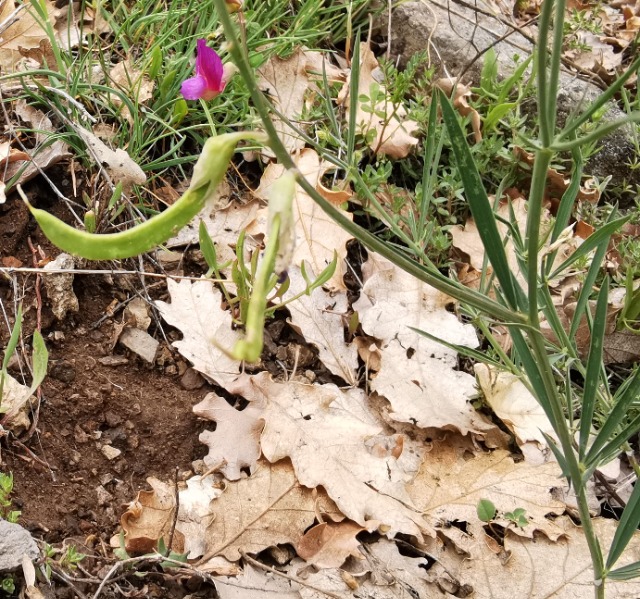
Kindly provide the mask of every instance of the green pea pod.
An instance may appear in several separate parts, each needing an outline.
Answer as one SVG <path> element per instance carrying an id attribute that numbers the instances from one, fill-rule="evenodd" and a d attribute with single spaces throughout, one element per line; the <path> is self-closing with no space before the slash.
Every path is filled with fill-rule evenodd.
<path id="1" fill-rule="evenodd" d="M 76 229 L 43 210 L 34 208 L 27 202 L 28 207 L 49 240 L 65 252 L 92 260 L 122 259 L 142 254 L 167 241 L 192 220 L 214 194 L 216 188 L 224 177 L 237 143 L 246 139 L 263 140 L 263 134 L 251 132 L 239 132 L 221 135 L 210 139 L 205 143 L 200 157 L 195 166 L 190 187 L 181 198 L 163 212 L 128 230 L 109 234 L 93 234 Z"/>

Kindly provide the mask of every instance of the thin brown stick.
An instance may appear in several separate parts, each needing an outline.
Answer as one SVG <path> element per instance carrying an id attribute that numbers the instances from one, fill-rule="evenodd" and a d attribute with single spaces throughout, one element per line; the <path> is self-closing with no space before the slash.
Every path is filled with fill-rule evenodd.
<path id="1" fill-rule="evenodd" d="M 170 555 L 173 543 L 179 512 L 180 503 L 179 500 L 179 491 L 178 484 L 179 472 L 179 468 L 176 466 L 174 476 L 174 498 L 175 504 L 172 523 L 164 556 L 167 557 Z"/>

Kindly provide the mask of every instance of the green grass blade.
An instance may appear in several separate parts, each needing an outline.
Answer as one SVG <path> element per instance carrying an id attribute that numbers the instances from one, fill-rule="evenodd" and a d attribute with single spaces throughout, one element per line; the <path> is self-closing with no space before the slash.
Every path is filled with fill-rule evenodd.
<path id="1" fill-rule="evenodd" d="M 513 277 L 496 223 L 496 218 L 479 174 L 454 110 L 448 98 L 443 92 L 439 91 L 440 103 L 442 108 L 443 118 L 450 138 L 455 158 L 472 214 L 480 236 L 494 271 L 510 307 L 516 309 L 521 306 L 524 295 L 521 289 L 517 292 L 519 286 Z"/>
<path id="2" fill-rule="evenodd" d="M 606 276 L 598 296 L 595 316 L 591 329 L 591 337 L 583 394 L 580 421 L 579 448 L 579 454 L 581 461 L 586 453 L 594 415 L 597 392 L 603 367 L 602 363 L 603 345 L 606 327 L 608 303 L 609 280 Z"/>
<path id="3" fill-rule="evenodd" d="M 15 323 L 8 343 L 5 349 L 2 365 L 2 370 L 6 371 L 9 362 L 17 347 L 18 342 L 19 342 L 22 325 L 22 307 L 19 303 L 15 319 Z"/>
<path id="4" fill-rule="evenodd" d="M 640 561 L 636 561 L 611 572 L 608 574 L 607 579 L 610 580 L 626 581 L 640 576 Z"/>
<path id="5" fill-rule="evenodd" d="M 40 332 L 36 330 L 33 335 L 32 371 L 33 375 L 31 387 L 31 392 L 35 391 L 43 381 L 46 375 L 48 362 L 48 351 Z"/>
<path id="6" fill-rule="evenodd" d="M 610 547 L 606 563 L 608 569 L 614 565 L 621 555 L 636 531 L 640 522 L 640 484 L 636 484 L 619 521 L 615 534 Z M 629 566 L 624 567 L 629 569 Z"/>
<path id="7" fill-rule="evenodd" d="M 598 455 L 613 436 L 620 425 L 624 422 L 629 406 L 640 394 L 640 367 L 637 367 L 628 384 L 620 388 L 616 394 L 619 396 L 613 408 L 608 415 L 604 423 L 600 429 L 586 456 L 586 463 L 594 463 Z"/>

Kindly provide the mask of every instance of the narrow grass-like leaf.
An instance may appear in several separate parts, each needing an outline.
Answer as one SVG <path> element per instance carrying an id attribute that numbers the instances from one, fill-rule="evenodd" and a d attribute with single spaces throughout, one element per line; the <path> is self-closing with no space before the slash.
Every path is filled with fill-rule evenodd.
<path id="1" fill-rule="evenodd" d="M 586 456 L 586 463 L 594 462 L 594 459 L 613 436 L 617 430 L 624 421 L 629 406 L 640 394 L 640 367 L 637 367 L 628 384 L 620 388 L 616 394 L 618 397 L 616 402 L 596 436 Z"/>
<path id="2" fill-rule="evenodd" d="M 19 341 L 22 325 L 22 305 L 19 303 L 15 319 L 15 323 L 8 343 L 5 349 L 2 365 L 2 370 L 6 371 L 8 364 L 16 349 Z"/>
<path id="3" fill-rule="evenodd" d="M 596 314 L 592 324 L 590 346 L 584 384 L 580 422 L 579 447 L 579 454 L 581 461 L 585 456 L 592 426 L 596 397 L 602 371 L 602 361 L 603 345 L 606 326 L 608 303 L 609 280 L 606 276 L 599 293 L 596 308 Z"/>
<path id="4" fill-rule="evenodd" d="M 525 60 L 514 70 L 513 74 L 502 83 L 500 92 L 497 99 L 497 104 L 503 103 L 509 95 L 512 89 L 522 78 L 526 70 L 533 59 L 533 55 L 531 55 Z"/>
<path id="5" fill-rule="evenodd" d="M 32 383 L 30 389 L 31 392 L 35 391 L 43 381 L 46 375 L 48 362 L 48 352 L 42 336 L 40 332 L 36 330 L 33 335 L 32 371 Z"/>
<path id="6" fill-rule="evenodd" d="M 606 237 L 597 248 L 593 257 L 578 297 L 569 332 L 569 337 L 574 340 L 579 327 L 586 310 L 591 293 L 597 277 L 599 275 L 601 266 L 607 251 L 610 237 Z"/>
<path id="7" fill-rule="evenodd" d="M 621 581 L 630 580 L 639 576 L 640 576 L 640 560 L 632 563 L 610 572 L 607 576 L 607 580 L 616 580 Z"/>
<path id="8" fill-rule="evenodd" d="M 549 278 L 554 279 L 559 275 L 569 266 L 581 258 L 585 256 L 599 245 L 605 239 L 607 239 L 628 221 L 632 215 L 627 216 L 611 221 L 601 227 L 581 244 L 572 255 L 567 258 L 560 266 L 553 271 Z"/>
<path id="9" fill-rule="evenodd" d="M 347 159 L 348 163 L 352 168 L 354 165 L 355 140 L 357 129 L 357 123 L 356 121 L 357 115 L 359 88 L 360 58 L 360 37 L 359 32 L 355 37 L 353 44 L 353 52 L 351 74 L 349 93 L 349 119 L 347 135 Z"/>
<path id="10" fill-rule="evenodd" d="M 489 358 L 487 354 L 466 346 L 451 343 L 429 333 L 423 330 L 412 327 L 408 327 L 413 331 L 430 340 L 438 343 L 458 353 L 459 354 L 472 359 L 478 362 L 488 364 L 502 370 L 505 366 L 500 362 Z"/>
<path id="11" fill-rule="evenodd" d="M 509 267 L 508 261 L 496 223 L 496 218 L 481 179 L 455 112 L 448 98 L 443 92 L 439 90 L 439 97 L 445 124 L 448 132 L 459 173 L 463 182 L 466 197 L 480 236 L 491 264 L 510 307 L 516 309 L 520 307 L 521 301 L 516 288 L 519 287 Z"/>
<path id="12" fill-rule="evenodd" d="M 206 276 L 210 276 L 214 272 L 219 279 L 217 254 L 215 246 L 208 232 L 205 224 L 203 220 L 201 220 L 199 226 L 199 241 L 200 249 L 209 268 L 208 272 Z"/>
<path id="13" fill-rule="evenodd" d="M 637 415 L 632 421 L 625 425 L 622 429 L 616 428 L 616 432 L 612 436 L 599 451 L 592 453 L 590 450 L 587 460 L 584 461 L 587 468 L 595 468 L 607 463 L 619 455 L 626 441 L 640 432 L 640 415 Z"/>
<path id="14" fill-rule="evenodd" d="M 608 569 L 612 567 L 622 554 L 640 524 L 640 484 L 636 484 L 632 493 L 622 514 L 609 550 L 606 565 Z"/>

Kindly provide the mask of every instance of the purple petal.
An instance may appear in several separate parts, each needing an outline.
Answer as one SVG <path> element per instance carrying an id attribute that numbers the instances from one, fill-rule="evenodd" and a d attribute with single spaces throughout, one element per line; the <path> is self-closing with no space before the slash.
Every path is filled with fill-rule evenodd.
<path id="1" fill-rule="evenodd" d="M 217 53 L 207 45 L 205 39 L 197 39 L 196 73 L 204 78 L 206 82 L 206 88 L 211 92 L 220 92 L 224 89 L 223 76 L 223 65 L 221 60 Z"/>
<path id="2" fill-rule="evenodd" d="M 196 100 L 201 98 L 204 94 L 207 88 L 207 81 L 199 74 L 194 77 L 187 79 L 181 84 L 181 92 L 184 98 L 188 100 Z"/>

